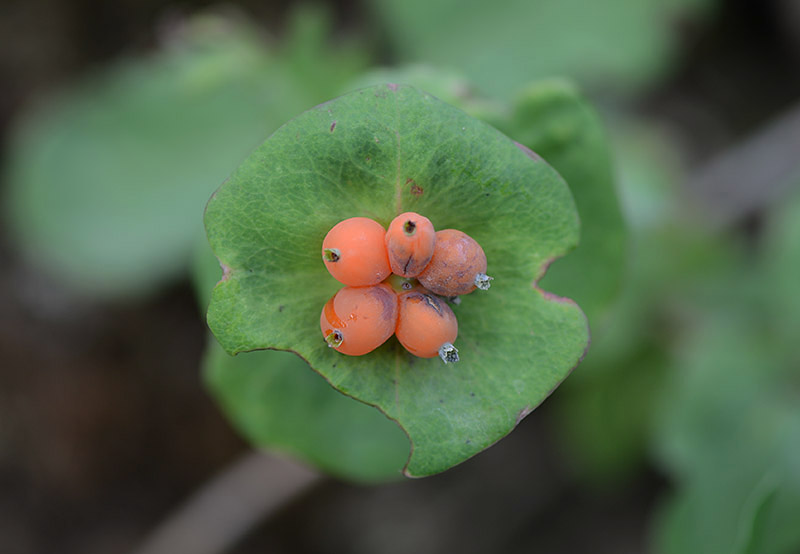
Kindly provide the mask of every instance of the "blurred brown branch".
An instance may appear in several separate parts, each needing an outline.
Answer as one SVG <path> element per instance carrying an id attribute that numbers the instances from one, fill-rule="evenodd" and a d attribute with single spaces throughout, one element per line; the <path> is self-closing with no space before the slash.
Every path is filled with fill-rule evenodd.
<path id="1" fill-rule="evenodd" d="M 133 554 L 218 554 L 227 550 L 237 543 L 245 534 L 259 522 L 266 519 L 283 505 L 321 480 L 322 476 L 292 461 L 275 457 L 260 451 L 247 454 L 232 464 L 189 499 L 148 536 Z"/>
<path id="2" fill-rule="evenodd" d="M 715 227 L 725 227 L 767 206 L 776 200 L 800 179 L 800 103 L 740 143 L 722 152 L 692 174 L 685 186 L 688 193 L 700 203 L 704 219 Z"/>

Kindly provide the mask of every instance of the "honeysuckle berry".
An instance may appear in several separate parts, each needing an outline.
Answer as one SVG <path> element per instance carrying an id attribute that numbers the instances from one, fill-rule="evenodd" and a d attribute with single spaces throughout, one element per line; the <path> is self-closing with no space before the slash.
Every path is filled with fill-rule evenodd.
<path id="1" fill-rule="evenodd" d="M 468 235 L 455 229 L 447 229 L 437 232 L 434 252 L 431 260 L 422 272 L 417 278 L 424 287 L 436 294 L 449 297 L 467 294 L 478 288 L 482 290 L 488 290 L 492 277 L 486 275 L 487 261 L 484 251 L 477 242 Z"/>
<path id="2" fill-rule="evenodd" d="M 376 221 L 363 217 L 353 217 L 336 224 L 324 238 L 322 246 L 322 259 L 330 274 L 338 281 L 349 286 L 365 286 L 376 285 L 384 280 L 391 272 L 385 245 L 385 229 Z"/>
<path id="3" fill-rule="evenodd" d="M 431 358 L 438 355 L 445 363 L 458 362 L 458 350 L 452 345 L 458 334 L 458 323 L 455 315 L 451 309 L 446 303 L 429 291 L 421 287 L 416 287 L 411 290 L 398 295 L 399 310 L 395 334 L 405 349 L 416 356 L 424 358 Z"/>
<path id="4" fill-rule="evenodd" d="M 407 212 L 397 216 L 389 225 L 385 237 L 387 252 L 392 272 L 403 277 L 414 277 L 420 274 L 430 261 L 434 251 L 435 239 L 435 231 L 430 219 L 413 212 Z"/>
<path id="5" fill-rule="evenodd" d="M 320 326 L 323 337 L 330 347 L 344 354 L 355 356 L 367 354 L 381 345 L 395 332 L 398 315 L 398 297 L 389 285 L 383 284 L 365 287 L 343 287 L 323 307 L 320 317 Z"/>

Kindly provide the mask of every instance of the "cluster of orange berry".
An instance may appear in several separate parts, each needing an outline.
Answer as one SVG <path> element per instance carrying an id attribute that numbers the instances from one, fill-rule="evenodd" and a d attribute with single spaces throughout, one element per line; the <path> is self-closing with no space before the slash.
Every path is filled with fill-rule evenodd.
<path id="1" fill-rule="evenodd" d="M 450 307 L 438 295 L 452 299 L 477 289 L 488 290 L 492 278 L 486 275 L 487 263 L 484 251 L 476 241 L 461 231 L 449 229 L 436 232 L 430 220 L 414 212 L 408 212 L 397 216 L 386 231 L 377 221 L 363 217 L 355 217 L 340 222 L 329 231 L 322 244 L 322 257 L 325 265 L 333 277 L 346 286 L 337 292 L 324 306 L 320 318 L 321 332 L 329 346 L 344 354 L 358 356 L 374 350 L 395 334 L 402 345 L 412 354 L 425 358 L 440 356 L 445 363 L 458 361 L 458 352 L 453 343 L 458 335 L 458 323 Z"/>

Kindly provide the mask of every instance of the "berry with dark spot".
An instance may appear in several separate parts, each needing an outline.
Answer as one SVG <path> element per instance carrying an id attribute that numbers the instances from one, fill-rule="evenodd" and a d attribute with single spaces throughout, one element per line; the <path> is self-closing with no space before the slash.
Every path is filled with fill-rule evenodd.
<path id="1" fill-rule="evenodd" d="M 422 272 L 417 278 L 424 287 L 436 294 L 448 297 L 467 294 L 478 288 L 485 291 L 489 288 L 492 278 L 486 275 L 487 265 L 487 259 L 483 250 L 477 242 L 468 235 L 460 231 L 452 229 L 437 231 L 434 252 L 431 260 Z"/>
<path id="2" fill-rule="evenodd" d="M 345 287 L 338 291 L 324 306 L 320 318 L 320 325 L 323 337 L 330 347 L 344 354 L 358 356 L 369 353 L 384 343 L 395 332 L 398 315 L 398 298 L 392 288 L 385 284 L 366 287 Z"/>
<path id="3" fill-rule="evenodd" d="M 392 272 L 403 277 L 414 277 L 420 274 L 430 261 L 434 253 L 435 239 L 436 234 L 430 219 L 413 212 L 407 212 L 397 216 L 390 224 L 385 236 L 386 247 Z"/>
<path id="4" fill-rule="evenodd" d="M 457 349 L 452 345 L 458 334 L 458 323 L 455 315 L 449 306 L 435 295 L 421 287 L 417 287 L 411 290 L 398 295 L 399 310 L 395 334 L 405 349 L 416 356 L 424 358 L 431 358 L 439 355 L 445 363 L 457 362 L 459 358 Z"/>

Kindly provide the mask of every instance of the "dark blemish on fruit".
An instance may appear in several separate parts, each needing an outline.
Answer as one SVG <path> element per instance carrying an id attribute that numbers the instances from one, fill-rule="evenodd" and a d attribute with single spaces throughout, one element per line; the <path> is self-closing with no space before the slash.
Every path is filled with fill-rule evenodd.
<path id="1" fill-rule="evenodd" d="M 441 307 L 437 298 L 431 296 L 426 294 L 422 294 L 423 297 L 428 306 L 435 310 L 440 317 L 443 317 Z"/>
<path id="2" fill-rule="evenodd" d="M 335 127 L 337 122 L 335 121 L 333 121 L 330 127 L 330 132 L 334 132 Z"/>
<path id="3" fill-rule="evenodd" d="M 396 92 L 398 88 L 398 85 L 394 83 L 388 83 L 387 86 L 391 90 Z"/>
<path id="4" fill-rule="evenodd" d="M 403 228 L 404 233 L 409 236 L 413 236 L 415 232 L 416 228 L 416 224 L 413 220 L 409 220 L 404 223 Z"/>
<path id="5" fill-rule="evenodd" d="M 382 310 L 381 317 L 385 320 L 391 320 L 393 315 L 396 315 L 398 306 L 397 305 L 398 302 L 396 294 L 390 292 L 383 288 L 378 287 L 378 288 L 373 289 L 373 294 L 377 295 L 382 305 Z"/>
<path id="6" fill-rule="evenodd" d="M 403 268 L 403 273 L 407 275 L 408 271 L 407 269 L 412 260 L 412 257 L 414 256 L 409 256 L 409 257 L 405 264 Z"/>
<path id="7" fill-rule="evenodd" d="M 278 310 L 280 312 L 282 312 L 283 311 L 285 306 L 283 305 L 279 305 Z"/>

